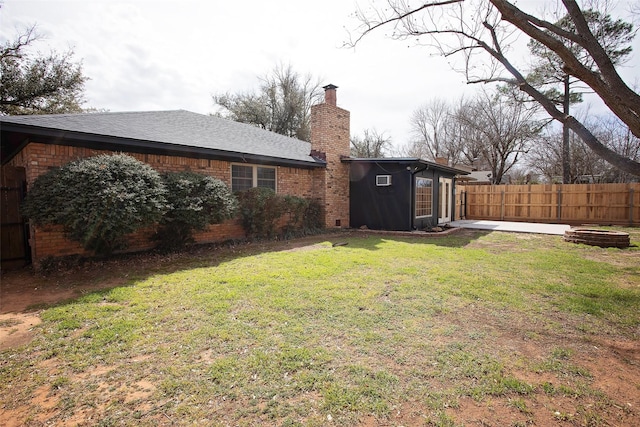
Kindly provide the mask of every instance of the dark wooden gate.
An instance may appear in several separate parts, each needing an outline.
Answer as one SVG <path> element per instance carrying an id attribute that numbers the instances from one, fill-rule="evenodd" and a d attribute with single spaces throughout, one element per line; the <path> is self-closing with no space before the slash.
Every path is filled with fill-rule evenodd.
<path id="1" fill-rule="evenodd" d="M 24 197 L 26 188 L 26 177 L 24 168 L 3 166 L 0 173 L 0 232 L 1 236 L 0 245 L 0 264 L 1 269 L 20 268 L 30 263 L 31 254 L 28 241 L 28 226 L 20 212 L 20 205 Z"/>

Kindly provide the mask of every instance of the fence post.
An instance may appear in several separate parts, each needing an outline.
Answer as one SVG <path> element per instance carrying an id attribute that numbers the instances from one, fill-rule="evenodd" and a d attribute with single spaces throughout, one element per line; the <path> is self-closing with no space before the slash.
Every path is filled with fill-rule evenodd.
<path id="1" fill-rule="evenodd" d="M 501 216 L 501 221 L 504 221 L 504 213 L 505 197 L 505 193 L 503 189 L 501 192 L 501 213 L 500 218 Z"/>
<path id="2" fill-rule="evenodd" d="M 561 207 L 562 201 L 562 185 L 558 185 L 557 196 L 557 221 L 561 223 L 562 211 L 562 205 Z"/>
<path id="3" fill-rule="evenodd" d="M 630 187 L 629 194 L 629 225 L 633 227 L 633 221 L 634 195 L 634 189 Z"/>
<path id="4" fill-rule="evenodd" d="M 467 211 L 467 190 L 465 189 L 461 194 L 461 203 L 462 201 L 461 208 L 461 219 L 466 219 Z"/>

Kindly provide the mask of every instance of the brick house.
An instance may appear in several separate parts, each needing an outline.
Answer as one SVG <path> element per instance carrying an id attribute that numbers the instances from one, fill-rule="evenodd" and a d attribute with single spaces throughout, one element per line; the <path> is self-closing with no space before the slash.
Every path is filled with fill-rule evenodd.
<path id="1" fill-rule="evenodd" d="M 250 125 L 181 110 L 172 111 L 16 116 L 0 116 L 2 151 L 2 227 L 2 269 L 14 264 L 20 266 L 30 261 L 37 263 L 46 258 L 86 253 L 80 245 L 65 238 L 63 231 L 59 226 L 29 227 L 19 213 L 20 200 L 35 178 L 50 169 L 80 158 L 107 153 L 126 153 L 148 164 L 159 172 L 192 171 L 212 176 L 226 182 L 234 192 L 257 186 L 272 188 L 278 193 L 319 200 L 323 208 L 325 228 L 363 227 L 387 230 L 414 230 L 432 227 L 453 220 L 455 176 L 469 172 L 416 158 L 355 159 L 350 157 L 350 112 L 337 106 L 335 85 L 326 85 L 324 102 L 311 108 L 311 143 L 291 138 Z M 194 236 L 199 244 L 243 237 L 244 231 L 237 219 L 213 225 Z M 134 233 L 129 239 L 129 250 L 138 251 L 153 248 L 153 228 Z"/>
<path id="2" fill-rule="evenodd" d="M 235 191 L 257 186 L 270 187 L 278 193 L 319 199 L 324 209 L 324 224 L 328 228 L 349 226 L 349 166 L 340 160 L 350 154 L 350 113 L 336 105 L 336 86 L 328 85 L 325 89 L 325 101 L 311 108 L 311 143 L 277 134 L 249 125 L 181 110 L 173 111 L 16 116 L 0 116 L 2 151 L 2 258 L 3 268 L 13 262 L 22 265 L 30 260 L 36 263 L 46 258 L 85 253 L 80 245 L 66 239 L 60 227 L 29 227 L 23 223 L 18 212 L 20 196 L 38 176 L 50 169 L 80 158 L 107 153 L 126 153 L 148 164 L 160 172 L 188 170 L 209 175 L 222 180 Z M 236 219 L 215 225 L 196 235 L 196 241 L 202 243 L 244 237 L 244 232 Z M 152 247 L 150 229 L 131 235 L 130 250 L 143 250 Z"/>

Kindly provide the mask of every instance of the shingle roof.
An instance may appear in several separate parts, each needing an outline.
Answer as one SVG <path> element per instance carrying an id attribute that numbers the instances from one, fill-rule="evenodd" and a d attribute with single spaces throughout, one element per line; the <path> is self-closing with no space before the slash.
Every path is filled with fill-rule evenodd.
<path id="1" fill-rule="evenodd" d="M 133 144 L 137 141 L 156 143 L 163 145 L 168 144 L 172 149 L 193 148 L 244 155 L 251 155 L 304 163 L 315 164 L 322 163 L 310 156 L 311 146 L 308 142 L 288 137 L 253 126 L 213 116 L 204 115 L 183 110 L 170 111 L 118 112 L 47 115 L 13 116 L 0 116 L 0 122 L 4 127 L 9 124 L 39 128 L 41 132 L 48 130 L 69 133 L 78 133 L 87 136 L 111 137 L 126 140 L 124 144 Z"/>

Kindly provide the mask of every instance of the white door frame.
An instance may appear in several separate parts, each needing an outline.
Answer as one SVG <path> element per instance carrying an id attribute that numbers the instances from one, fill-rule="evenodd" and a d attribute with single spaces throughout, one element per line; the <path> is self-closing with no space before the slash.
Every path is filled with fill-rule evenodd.
<path id="1" fill-rule="evenodd" d="M 452 204 L 453 200 L 453 179 L 449 178 L 439 177 L 439 191 L 438 224 L 443 224 L 448 223 L 452 221 L 452 216 L 453 208 Z"/>

